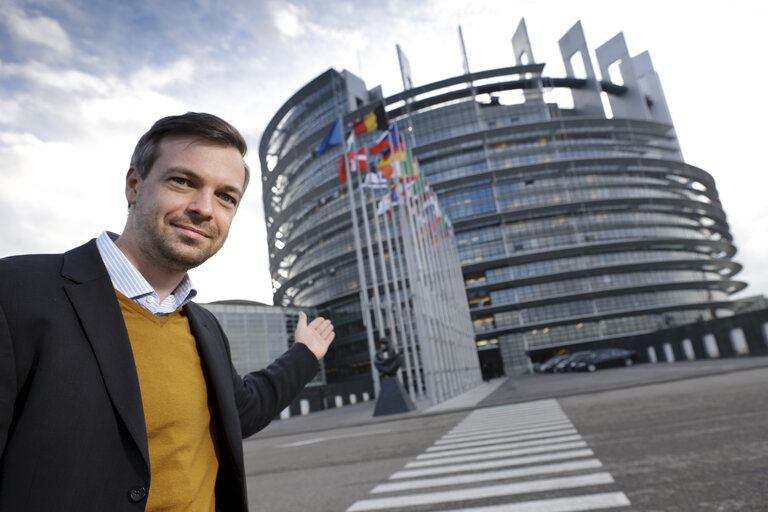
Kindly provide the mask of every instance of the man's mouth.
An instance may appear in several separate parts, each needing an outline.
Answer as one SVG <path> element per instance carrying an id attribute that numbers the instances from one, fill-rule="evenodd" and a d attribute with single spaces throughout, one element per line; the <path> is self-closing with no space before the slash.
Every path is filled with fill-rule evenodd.
<path id="1" fill-rule="evenodd" d="M 204 231 L 194 227 L 183 225 L 177 224 L 173 224 L 173 226 L 187 236 L 194 239 L 199 239 L 210 238 L 210 235 Z"/>

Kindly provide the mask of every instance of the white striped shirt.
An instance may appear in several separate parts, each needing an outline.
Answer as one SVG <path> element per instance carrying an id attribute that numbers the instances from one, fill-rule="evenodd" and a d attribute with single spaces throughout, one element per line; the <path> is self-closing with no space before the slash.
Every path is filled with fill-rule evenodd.
<path id="1" fill-rule="evenodd" d="M 113 284 L 114 288 L 157 316 L 161 316 L 173 312 L 191 300 L 197 293 L 187 273 L 181 282 L 167 298 L 160 303 L 158 295 L 148 282 L 116 245 L 114 241 L 119 236 L 110 232 L 104 231 L 96 240 L 97 247 Z"/>

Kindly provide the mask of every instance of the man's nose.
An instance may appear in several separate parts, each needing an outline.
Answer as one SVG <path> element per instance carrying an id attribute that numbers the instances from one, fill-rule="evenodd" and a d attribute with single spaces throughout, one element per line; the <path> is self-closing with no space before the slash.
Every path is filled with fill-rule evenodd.
<path id="1" fill-rule="evenodd" d="M 210 218 L 213 213 L 214 198 L 212 193 L 200 190 L 192 197 L 188 207 L 188 211 L 197 215 L 203 218 Z"/>

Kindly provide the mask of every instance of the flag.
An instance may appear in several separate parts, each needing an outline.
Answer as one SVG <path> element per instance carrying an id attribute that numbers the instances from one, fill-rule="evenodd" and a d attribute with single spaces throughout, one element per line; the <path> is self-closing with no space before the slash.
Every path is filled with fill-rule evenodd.
<path id="1" fill-rule="evenodd" d="M 364 147 L 356 152 L 349 150 L 347 154 L 349 168 L 349 172 L 364 171 L 369 170 L 366 153 Z M 343 156 L 339 158 L 339 168 L 342 169 L 343 165 Z"/>
<path id="2" fill-rule="evenodd" d="M 388 131 L 390 135 L 389 139 L 391 140 L 392 148 L 394 151 L 394 158 L 400 161 L 405 161 L 406 157 L 405 148 L 403 143 L 400 139 L 396 123 L 391 123 L 389 127 Z"/>
<path id="3" fill-rule="evenodd" d="M 389 131 L 391 142 L 396 155 L 397 158 L 397 153 L 404 149 L 399 137 L 399 135 L 396 124 L 392 123 L 389 127 L 388 131 Z"/>
<path id="4" fill-rule="evenodd" d="M 388 193 L 379 201 L 376 213 L 377 216 L 383 215 L 385 213 L 390 211 L 392 207 L 397 205 L 397 196 L 394 188 L 391 188 L 390 192 Z"/>
<path id="5" fill-rule="evenodd" d="M 425 184 L 422 175 L 417 175 L 416 179 L 411 188 L 412 196 L 419 196 L 423 194 L 428 190 L 428 186 Z"/>
<path id="6" fill-rule="evenodd" d="M 388 132 L 384 132 L 375 143 L 369 148 L 370 154 L 377 154 L 383 152 L 387 148 L 391 148 L 389 139 Z"/>
<path id="7" fill-rule="evenodd" d="M 317 156 L 324 154 L 328 147 L 337 145 L 341 144 L 343 139 L 342 135 L 341 126 L 339 118 L 337 118 L 331 128 L 329 132 L 325 136 L 317 150 Z"/>
<path id="8" fill-rule="evenodd" d="M 392 203 L 391 199 L 390 194 L 387 194 L 379 201 L 376 212 L 376 216 L 380 216 L 387 212 L 391 209 Z"/>
<path id="9" fill-rule="evenodd" d="M 352 128 L 355 134 L 359 135 L 365 133 L 378 129 L 386 131 L 387 129 L 387 118 L 383 102 L 379 102 L 379 104 L 361 120 L 354 121 Z"/>
<path id="10" fill-rule="evenodd" d="M 377 164 L 377 170 L 388 180 L 392 175 L 394 170 L 392 164 L 393 160 L 391 151 L 385 151 L 384 155 Z"/>
<path id="11" fill-rule="evenodd" d="M 366 174 L 366 177 L 360 187 L 365 188 L 372 190 L 382 190 L 388 188 L 387 179 L 383 177 L 380 173 L 376 172 L 371 172 Z"/>
<path id="12" fill-rule="evenodd" d="M 364 146 L 358 150 L 355 157 L 350 156 L 350 161 L 353 162 L 352 169 L 354 171 L 358 170 L 361 171 L 366 171 L 369 169 L 368 165 L 367 156 L 365 152 L 365 148 Z"/>
<path id="13" fill-rule="evenodd" d="M 355 153 L 353 148 L 355 144 L 355 136 L 354 132 L 350 132 L 346 144 L 347 165 L 350 172 L 354 172 L 359 170 L 363 171 L 368 170 L 367 157 L 365 153 L 365 147 L 363 147 Z M 346 181 L 346 174 L 344 171 L 344 154 L 343 152 L 338 161 L 338 171 L 340 179 L 340 184 L 344 184 Z"/>
<path id="14" fill-rule="evenodd" d="M 338 162 L 338 166 L 339 182 L 342 186 L 346 181 L 346 173 L 344 167 L 344 154 L 343 154 L 339 157 Z"/>

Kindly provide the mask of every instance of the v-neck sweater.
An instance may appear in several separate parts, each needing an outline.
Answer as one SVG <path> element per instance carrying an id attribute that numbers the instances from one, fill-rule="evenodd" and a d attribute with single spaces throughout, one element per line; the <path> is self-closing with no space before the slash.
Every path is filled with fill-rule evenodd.
<path id="1" fill-rule="evenodd" d="M 116 291 L 130 341 L 139 381 L 147 434 L 151 476 L 146 512 L 178 510 L 215 511 L 215 485 L 218 468 L 218 462 L 211 434 L 211 419 L 205 378 L 194 336 L 191 331 L 188 319 L 182 308 L 163 316 L 156 316 L 126 296 Z"/>

